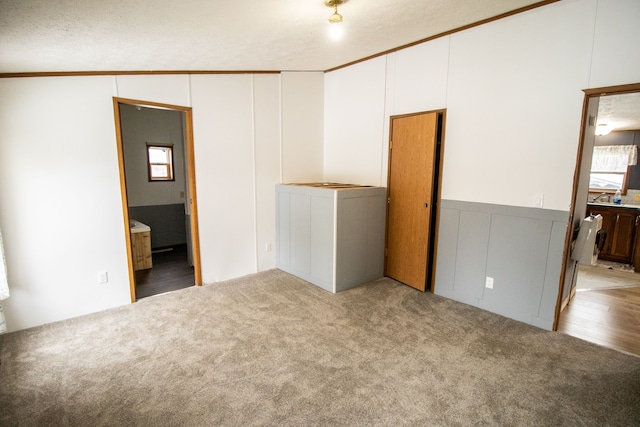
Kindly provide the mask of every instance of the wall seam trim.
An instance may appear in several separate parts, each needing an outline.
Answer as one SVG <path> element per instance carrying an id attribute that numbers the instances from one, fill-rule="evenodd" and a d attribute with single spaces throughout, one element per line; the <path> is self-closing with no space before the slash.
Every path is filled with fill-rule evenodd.
<path id="1" fill-rule="evenodd" d="M 117 97 L 119 97 L 119 89 L 118 85 L 117 76 L 113 76 L 113 80 L 115 95 Z"/>
<path id="2" fill-rule="evenodd" d="M 258 205 L 257 182 L 257 167 L 256 144 L 256 136 L 255 91 L 255 75 L 251 75 L 251 114 L 252 124 L 251 128 L 252 134 L 252 145 L 253 167 L 253 179 L 254 213 L 254 234 L 255 256 L 255 271 L 259 272 L 259 255 L 258 232 Z"/>
<path id="3" fill-rule="evenodd" d="M 453 274 L 452 281 L 451 285 L 452 293 L 456 293 L 455 285 L 456 283 L 456 273 L 458 269 L 458 256 L 460 232 L 461 216 L 462 211 L 458 209 L 457 221 L 456 232 L 456 241 L 454 261 Z"/>
<path id="4" fill-rule="evenodd" d="M 591 87 L 591 80 L 593 68 L 594 50 L 595 43 L 596 37 L 596 30 L 598 14 L 599 4 L 599 0 L 596 0 L 595 12 L 593 21 L 591 46 L 590 50 L 588 71 L 587 82 L 588 87 Z"/>
<path id="5" fill-rule="evenodd" d="M 337 278 L 338 248 L 338 191 L 334 191 L 333 200 L 333 239 L 333 255 L 332 253 L 333 261 L 332 283 L 333 289 L 333 293 L 337 293 Z"/>
<path id="6" fill-rule="evenodd" d="M 449 84 L 451 68 L 450 63 L 451 65 L 451 42 L 452 38 L 450 34 L 447 38 L 448 44 L 448 49 L 447 47 L 448 52 L 447 61 L 447 71 L 445 85 L 445 97 L 444 102 L 445 108 L 448 107 L 448 100 Z"/>
<path id="7" fill-rule="evenodd" d="M 547 276 L 547 272 L 549 268 L 549 257 L 552 250 L 552 240 L 554 228 L 555 224 L 560 222 L 556 221 L 550 221 L 550 224 L 547 242 L 546 254 L 547 254 L 544 267 L 544 271 L 542 277 L 542 287 L 537 309 L 536 313 L 532 313 L 532 321 L 536 319 L 540 319 L 542 306 L 543 297 L 545 290 L 546 280 Z M 558 289 L 556 293 L 560 290 Z M 536 316 L 533 318 L 534 314 Z"/>
<path id="8" fill-rule="evenodd" d="M 387 102 L 388 66 L 388 62 L 389 55 L 385 55 L 384 80 L 385 83 L 384 88 L 383 111 L 382 115 L 383 125 L 383 129 L 381 141 L 380 154 L 381 154 L 380 163 L 379 186 L 384 187 L 387 185 L 383 183 L 384 169 L 384 154 L 386 142 L 385 143 L 384 133 L 385 119 L 387 116 Z M 395 67 L 396 61 L 393 61 Z M 394 71 L 394 77 L 395 75 L 395 69 Z"/>
<path id="9" fill-rule="evenodd" d="M 284 126 L 283 98 L 283 75 L 281 72 L 279 75 L 279 109 L 280 113 L 279 128 L 280 137 L 279 144 L 279 183 L 283 183 L 284 169 L 284 136 L 283 132 Z"/>
<path id="10" fill-rule="evenodd" d="M 487 235 L 487 239 L 485 253 L 486 253 L 485 266 L 485 281 L 488 274 L 489 258 L 491 242 L 492 231 L 492 227 L 493 223 L 494 213 L 489 213 L 489 225 Z M 486 284 L 482 288 L 482 297 L 479 303 L 483 302 L 485 300 Z M 495 281 L 495 276 L 494 279 Z"/>

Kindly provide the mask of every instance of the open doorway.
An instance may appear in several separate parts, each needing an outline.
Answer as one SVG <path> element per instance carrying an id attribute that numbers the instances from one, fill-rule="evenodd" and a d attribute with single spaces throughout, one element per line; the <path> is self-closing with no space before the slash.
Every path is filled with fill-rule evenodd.
<path id="1" fill-rule="evenodd" d="M 633 313 L 640 304 L 640 167 L 637 163 L 637 147 L 640 143 L 640 84 L 586 91 L 582 135 L 575 177 L 571 219 L 572 232 L 568 235 L 566 248 L 564 285 L 559 296 L 556 321 L 558 331 L 605 346 L 640 355 L 640 323 Z M 595 247 L 582 257 L 575 256 L 574 244 L 581 224 L 589 224 L 586 218 L 599 223 Z M 623 165 L 612 166 L 613 155 L 628 158 Z M 620 204 L 613 202 L 618 195 L 621 199 Z M 603 220 L 595 218 L 599 214 Z"/>
<path id="2" fill-rule="evenodd" d="M 125 231 L 129 264 L 130 287 L 132 303 L 138 299 L 195 285 L 201 285 L 200 263 L 197 227 L 197 212 L 195 200 L 195 182 L 191 109 L 186 107 L 174 106 L 127 99 L 114 98 L 114 111 L 117 137 Z"/>

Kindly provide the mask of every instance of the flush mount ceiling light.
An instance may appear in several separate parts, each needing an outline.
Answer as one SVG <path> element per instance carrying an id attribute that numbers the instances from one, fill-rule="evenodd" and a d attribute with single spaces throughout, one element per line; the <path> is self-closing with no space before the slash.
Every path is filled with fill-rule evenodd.
<path id="1" fill-rule="evenodd" d="M 325 0 L 325 6 L 333 8 L 334 12 L 328 19 L 328 21 L 332 24 L 338 24 L 342 23 L 343 19 L 342 14 L 341 16 L 338 12 L 338 5 L 341 5 L 347 1 L 348 0 Z"/>
<path id="2" fill-rule="evenodd" d="M 614 130 L 613 126 L 606 124 L 602 123 L 604 124 L 598 124 L 596 127 L 595 134 L 599 136 L 603 136 L 607 135 L 613 130 Z"/>

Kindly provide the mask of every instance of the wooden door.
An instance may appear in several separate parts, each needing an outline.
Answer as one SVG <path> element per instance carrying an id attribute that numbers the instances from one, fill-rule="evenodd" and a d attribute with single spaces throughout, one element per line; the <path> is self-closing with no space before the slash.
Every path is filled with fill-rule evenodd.
<path id="1" fill-rule="evenodd" d="M 434 112 L 396 118 L 392 118 L 390 150 L 389 160 L 387 238 L 385 266 L 385 275 L 422 291 L 425 291 L 427 274 L 431 220 L 431 206 L 434 189 L 438 113 Z"/>
<path id="2" fill-rule="evenodd" d="M 633 252 L 633 237 L 635 236 L 636 218 L 637 215 L 635 211 L 626 211 L 622 209 L 614 214 L 614 221 L 613 234 L 611 237 L 611 256 L 617 261 L 627 264 L 631 263 Z"/>

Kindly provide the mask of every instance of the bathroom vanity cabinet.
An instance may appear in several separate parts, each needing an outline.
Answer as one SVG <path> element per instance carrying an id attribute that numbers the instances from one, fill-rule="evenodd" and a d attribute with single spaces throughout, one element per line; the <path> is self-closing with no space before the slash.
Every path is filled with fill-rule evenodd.
<path id="1" fill-rule="evenodd" d="M 346 184 L 312 183 L 308 184 L 284 184 L 276 186 L 276 267 L 297 276 L 326 290 L 335 293 L 351 288 L 383 276 L 386 210 L 386 187 L 366 187 Z"/>
<path id="2" fill-rule="evenodd" d="M 148 269 L 152 268 L 151 238 L 150 235 L 151 231 L 150 227 L 135 220 L 131 220 L 131 242 L 133 266 L 134 271 Z"/>

